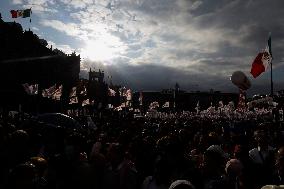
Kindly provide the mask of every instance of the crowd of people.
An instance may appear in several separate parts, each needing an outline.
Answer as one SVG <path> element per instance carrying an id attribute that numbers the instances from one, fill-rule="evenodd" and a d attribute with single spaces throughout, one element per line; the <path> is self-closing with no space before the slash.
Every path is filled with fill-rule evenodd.
<path id="1" fill-rule="evenodd" d="M 156 114 L 161 116 L 144 116 L 134 117 L 132 113 L 126 111 L 118 112 L 108 110 L 92 117 L 96 126 L 92 129 L 88 127 L 72 128 L 47 124 L 32 118 L 1 116 L 0 123 L 0 188 L 18 188 L 51 189 L 71 188 L 94 189 L 212 189 L 259 189 L 266 185 L 279 185 L 284 184 L 284 130 L 282 121 L 272 116 L 266 116 L 262 119 L 235 119 L 222 116 L 204 116 L 192 113 Z M 77 117 L 79 121 L 83 118 Z"/>

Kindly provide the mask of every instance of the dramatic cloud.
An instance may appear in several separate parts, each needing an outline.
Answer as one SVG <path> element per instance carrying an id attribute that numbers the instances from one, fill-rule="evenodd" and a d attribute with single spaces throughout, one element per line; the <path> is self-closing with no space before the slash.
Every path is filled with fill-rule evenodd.
<path id="1" fill-rule="evenodd" d="M 55 0 L 21 0 L 21 4 L 23 4 L 23 8 L 27 9 L 32 8 L 32 12 L 36 14 L 49 13 L 54 13 L 58 12 L 58 11 L 55 6 Z"/>
<path id="2" fill-rule="evenodd" d="M 61 21 L 57 20 L 42 20 L 40 23 L 44 26 L 50 27 L 66 34 L 70 36 L 79 38 L 83 37 L 85 32 L 81 30 L 80 29 L 77 24 L 73 23 L 65 23 Z"/>
<path id="3" fill-rule="evenodd" d="M 24 7 L 32 5 L 38 17 L 38 28 L 43 27 L 48 31 L 48 37 L 53 36 L 52 41 L 63 49 L 75 50 L 82 55 L 82 76 L 86 69 L 95 65 L 110 71 L 117 83 L 127 83 L 135 88 L 156 89 L 171 87 L 178 81 L 184 89 L 191 90 L 195 85 L 196 90 L 208 90 L 212 88 L 225 91 L 236 90 L 229 80 L 229 76 L 236 70 L 244 71 L 252 81 L 252 92 L 264 93 L 269 91 L 269 73 L 262 74 L 258 79 L 253 79 L 249 74 L 251 63 L 255 56 L 265 47 L 269 32 L 272 32 L 273 61 L 275 73 L 275 85 L 277 90 L 281 88 L 281 73 L 284 69 L 283 63 L 284 39 L 284 4 L 282 0 L 251 0 L 247 1 L 237 0 L 230 1 L 225 0 L 133 0 L 28 0 L 18 1 L 12 1 L 18 4 L 22 2 Z"/>
<path id="4" fill-rule="evenodd" d="M 82 9 L 87 7 L 85 6 L 87 6 L 95 2 L 96 1 L 90 0 L 61 0 L 62 3 L 67 6 L 77 9 Z"/>
<path id="5" fill-rule="evenodd" d="M 12 4 L 22 4 L 24 2 L 21 0 L 12 0 Z"/>

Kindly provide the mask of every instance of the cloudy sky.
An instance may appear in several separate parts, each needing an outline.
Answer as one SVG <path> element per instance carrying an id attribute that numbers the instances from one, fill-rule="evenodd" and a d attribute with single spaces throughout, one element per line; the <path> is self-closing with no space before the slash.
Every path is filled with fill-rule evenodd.
<path id="1" fill-rule="evenodd" d="M 36 34 L 45 39 L 55 48 L 59 48 L 67 53 L 75 51 L 82 56 L 81 69 L 81 75 L 85 76 L 89 68 L 103 69 L 107 74 L 112 76 L 113 83 L 121 83 L 138 90 L 159 90 L 165 88 L 173 88 L 175 83 L 179 83 L 182 89 L 190 91 L 200 90 L 207 91 L 211 89 L 229 92 L 237 92 L 237 88 L 231 84 L 230 75 L 235 71 L 240 70 L 247 74 L 253 84 L 248 93 L 269 93 L 270 85 L 270 72 L 265 72 L 255 80 L 250 74 L 251 64 L 256 55 L 266 46 L 269 32 L 272 32 L 272 44 L 275 90 L 284 89 L 284 0 L 279 0 L 0 0 L 0 11 L 5 21 L 13 21 L 10 15 L 10 9 L 22 9 L 32 7 L 32 23 L 27 19 L 19 18 L 15 20 L 22 24 L 25 29 L 31 28 Z"/>

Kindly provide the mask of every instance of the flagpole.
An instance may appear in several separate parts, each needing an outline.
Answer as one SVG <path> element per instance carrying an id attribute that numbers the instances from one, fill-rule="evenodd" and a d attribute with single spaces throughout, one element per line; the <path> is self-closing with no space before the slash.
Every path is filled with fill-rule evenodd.
<path id="1" fill-rule="evenodd" d="M 272 59 L 271 61 L 271 65 L 270 63 L 271 69 L 271 96 L 273 99 L 273 72 L 272 67 L 273 69 L 272 64 Z"/>
<path id="2" fill-rule="evenodd" d="M 273 88 L 273 67 L 272 63 L 273 59 L 271 47 L 271 31 L 269 34 L 268 45 L 269 53 L 271 57 L 271 64 L 270 62 L 271 70 L 271 96 L 273 99 L 273 91 L 274 93 Z"/>
<path id="3" fill-rule="evenodd" d="M 174 111 L 175 113 L 176 107 L 176 90 L 174 90 L 174 95 L 173 93 L 174 101 L 174 106 L 173 104 Z"/>

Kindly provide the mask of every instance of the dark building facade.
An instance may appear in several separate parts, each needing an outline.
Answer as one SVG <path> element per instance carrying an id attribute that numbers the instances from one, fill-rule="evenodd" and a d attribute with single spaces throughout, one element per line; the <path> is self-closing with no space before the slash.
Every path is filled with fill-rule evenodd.
<path id="1" fill-rule="evenodd" d="M 104 107 L 107 105 L 108 101 L 108 86 L 104 81 L 104 71 L 98 70 L 99 71 L 92 70 L 91 67 L 89 72 L 88 89 L 88 95 L 89 99 L 94 101 L 95 108 L 96 107 Z"/>
<path id="2" fill-rule="evenodd" d="M 39 91 L 42 89 L 47 88 L 55 84 L 63 85 L 63 92 L 62 99 L 67 101 L 67 98 L 70 90 L 79 79 L 80 65 L 80 56 L 78 56 L 74 53 L 68 55 L 57 49 L 48 48 L 46 40 L 40 38 L 31 31 L 23 31 L 22 27 L 20 24 L 13 22 L 5 22 L 0 18 L 0 95 L 0 102 L 2 106 L 8 105 L 11 106 L 25 102 L 27 97 L 22 86 L 23 83 L 35 84 L 39 84 Z"/>

